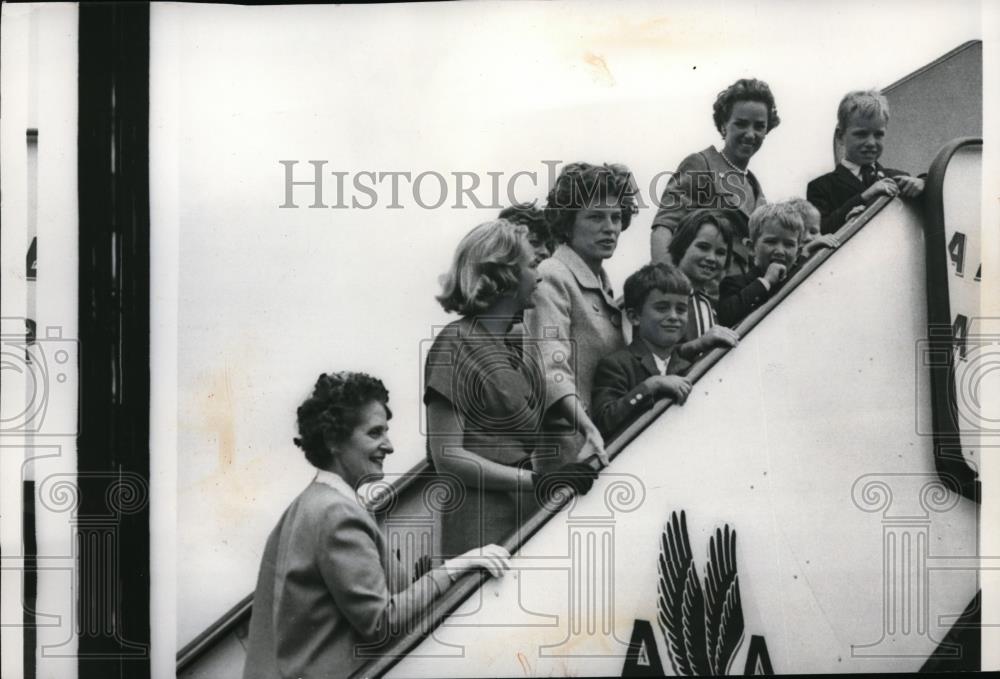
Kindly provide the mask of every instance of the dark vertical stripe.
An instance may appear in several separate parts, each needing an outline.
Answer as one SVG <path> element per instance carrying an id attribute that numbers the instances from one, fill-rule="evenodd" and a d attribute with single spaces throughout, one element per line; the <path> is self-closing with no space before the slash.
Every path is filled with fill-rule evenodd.
<path id="1" fill-rule="evenodd" d="M 79 128 L 78 133 L 80 397 L 78 451 L 80 502 L 78 517 L 79 596 L 79 677 L 149 677 L 149 528 L 148 497 L 149 459 L 149 189 L 148 182 L 149 6 L 145 3 L 82 3 L 79 14 Z"/>
<path id="2" fill-rule="evenodd" d="M 33 480 L 24 480 L 22 491 L 22 532 L 24 563 L 23 590 L 23 675 L 25 679 L 35 679 L 37 671 L 36 665 L 37 628 L 36 623 L 37 597 L 37 546 L 35 516 L 35 485 Z"/>
<path id="3" fill-rule="evenodd" d="M 939 151 L 928 172 L 924 196 L 926 214 L 925 225 L 928 331 L 929 356 L 948 357 L 948 360 L 930 360 L 931 407 L 936 469 L 943 483 L 954 491 L 975 502 L 980 502 L 981 485 L 975 470 L 971 469 L 962 454 L 962 441 L 958 416 L 952 356 L 955 346 L 952 323 L 949 289 L 951 274 L 948 263 L 943 196 L 944 179 L 950 159 L 963 146 L 983 143 L 981 139 L 963 138 L 948 143 Z"/>

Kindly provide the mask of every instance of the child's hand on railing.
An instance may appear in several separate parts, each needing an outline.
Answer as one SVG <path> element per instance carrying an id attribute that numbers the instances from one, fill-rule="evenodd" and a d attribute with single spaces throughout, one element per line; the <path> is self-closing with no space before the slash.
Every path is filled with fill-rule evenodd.
<path id="1" fill-rule="evenodd" d="M 898 187 L 901 195 L 906 198 L 916 198 L 924 191 L 924 180 L 907 175 L 895 177 L 894 180 Z"/>
<path id="2" fill-rule="evenodd" d="M 739 334 L 735 331 L 727 327 L 719 325 L 715 325 L 708 329 L 701 338 L 706 349 L 717 348 L 729 348 L 737 346 L 739 341 Z"/>
<path id="3" fill-rule="evenodd" d="M 848 222 L 855 218 L 859 216 L 867 209 L 867 205 L 858 205 L 851 209 L 846 215 L 845 222 Z"/>
<path id="4" fill-rule="evenodd" d="M 900 189 L 896 182 L 891 178 L 886 177 L 879 180 L 874 183 L 864 191 L 861 195 L 866 204 L 871 202 L 881 195 L 885 195 L 890 197 L 894 197 L 899 194 Z"/>
<path id="5" fill-rule="evenodd" d="M 649 378 L 650 382 L 649 385 L 657 397 L 669 397 L 679 404 L 683 404 L 686 400 L 692 388 L 692 384 L 688 379 L 675 375 L 659 375 Z"/>
<path id="6" fill-rule="evenodd" d="M 805 246 L 807 256 L 810 256 L 819 250 L 824 248 L 835 249 L 841 244 L 833 234 L 828 234 L 815 237 L 810 243 Z M 863 206 L 858 206 L 861 207 L 863 212 Z M 857 209 L 856 207 L 852 212 Z"/>

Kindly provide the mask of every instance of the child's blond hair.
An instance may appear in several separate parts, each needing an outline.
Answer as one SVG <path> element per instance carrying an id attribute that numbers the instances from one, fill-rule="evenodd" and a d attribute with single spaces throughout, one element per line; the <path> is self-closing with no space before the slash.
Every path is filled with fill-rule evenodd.
<path id="1" fill-rule="evenodd" d="M 856 90 L 848 93 L 842 98 L 837 111 L 838 128 L 841 132 L 845 131 L 852 115 L 859 115 L 866 118 L 880 117 L 883 123 L 887 124 L 889 120 L 889 108 L 888 101 L 882 93 L 876 90 Z"/>
<path id="2" fill-rule="evenodd" d="M 805 227 L 803 215 L 799 208 L 790 201 L 763 205 L 754 210 L 749 221 L 749 232 L 751 242 L 755 244 L 765 223 L 777 222 L 784 229 L 795 232 L 800 242 L 804 235 Z"/>
<path id="3" fill-rule="evenodd" d="M 822 218 L 818 209 L 811 203 L 807 200 L 802 198 L 794 198 L 787 201 L 788 204 L 793 206 L 801 213 L 805 225 L 811 222 L 819 224 Z"/>

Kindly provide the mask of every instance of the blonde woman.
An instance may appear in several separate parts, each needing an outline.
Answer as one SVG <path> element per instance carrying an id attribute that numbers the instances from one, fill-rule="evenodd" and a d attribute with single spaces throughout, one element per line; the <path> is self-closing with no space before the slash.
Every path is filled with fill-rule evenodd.
<path id="1" fill-rule="evenodd" d="M 451 479 L 462 504 L 442 516 L 442 555 L 460 554 L 475 545 L 504 540 L 521 519 L 536 508 L 534 491 L 546 485 L 534 471 L 533 459 L 542 424 L 544 375 L 536 361 L 526 361 L 521 339 L 508 334 L 512 326 L 532 304 L 539 279 L 534 251 L 528 240 L 528 228 L 499 219 L 476 226 L 459 244 L 449 272 L 442 277 L 442 292 L 437 299 L 445 310 L 461 316 L 440 331 L 426 357 L 424 390 L 428 452 L 437 471 Z M 588 489 L 594 475 L 586 469 L 564 471 L 580 493 Z"/>

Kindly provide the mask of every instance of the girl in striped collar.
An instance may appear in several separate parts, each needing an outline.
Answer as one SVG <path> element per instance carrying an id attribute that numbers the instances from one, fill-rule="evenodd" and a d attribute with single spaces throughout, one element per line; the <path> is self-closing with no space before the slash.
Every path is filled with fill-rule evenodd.
<path id="1" fill-rule="evenodd" d="M 685 343 L 679 348 L 680 353 L 690 361 L 714 347 L 734 347 L 738 341 L 738 335 L 730 329 L 717 325 L 715 302 L 707 292 L 715 289 L 727 270 L 733 254 L 733 231 L 725 216 L 718 210 L 700 209 L 688 213 L 680 222 L 668 249 L 673 261 L 689 280 L 693 289 L 689 301 L 688 326 Z"/>

